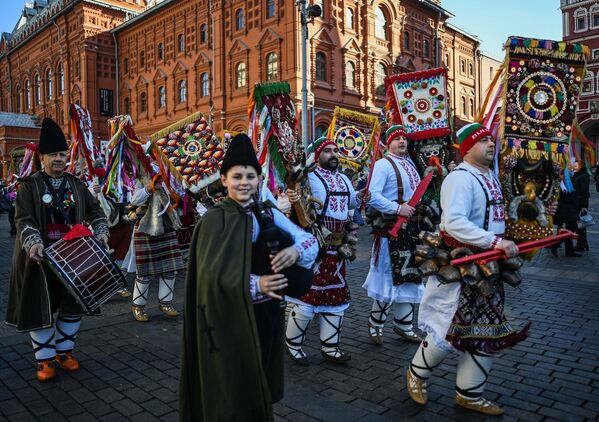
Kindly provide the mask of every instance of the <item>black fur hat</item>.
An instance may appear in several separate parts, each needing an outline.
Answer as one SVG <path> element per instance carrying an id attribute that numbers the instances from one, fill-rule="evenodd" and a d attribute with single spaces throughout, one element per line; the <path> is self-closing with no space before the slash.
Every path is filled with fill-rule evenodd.
<path id="1" fill-rule="evenodd" d="M 223 159 L 220 171 L 221 175 L 226 175 L 228 170 L 237 165 L 242 165 L 254 167 L 259 175 L 261 174 L 261 167 L 256 157 L 256 153 L 249 137 L 245 134 L 237 134 L 232 140 L 227 150 Z"/>
<path id="2" fill-rule="evenodd" d="M 60 127 L 50 118 L 45 118 L 42 123 L 38 151 L 41 154 L 48 154 L 63 151 L 67 151 L 69 148 L 64 134 Z"/>

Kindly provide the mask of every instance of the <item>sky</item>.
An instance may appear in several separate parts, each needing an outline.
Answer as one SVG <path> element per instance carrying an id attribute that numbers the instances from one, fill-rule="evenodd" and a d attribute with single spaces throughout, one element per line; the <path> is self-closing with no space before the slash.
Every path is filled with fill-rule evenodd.
<path id="1" fill-rule="evenodd" d="M 503 45 L 510 35 L 545 39 L 562 40 L 562 22 L 559 0 L 442 0 L 442 6 L 456 16 L 448 21 L 471 35 L 477 36 L 481 42 L 481 51 L 499 60 L 503 60 L 505 54 L 502 50 Z"/>
<path id="2" fill-rule="evenodd" d="M 442 0 L 442 6 L 456 16 L 448 22 L 477 37 L 481 40 L 481 51 L 498 59 L 503 59 L 504 55 L 501 47 L 509 35 L 513 35 L 558 40 L 562 38 L 561 13 L 559 9 L 560 0 Z M 25 2 L 24 0 L 0 0 L 0 32 L 11 32 L 15 25 Z"/>

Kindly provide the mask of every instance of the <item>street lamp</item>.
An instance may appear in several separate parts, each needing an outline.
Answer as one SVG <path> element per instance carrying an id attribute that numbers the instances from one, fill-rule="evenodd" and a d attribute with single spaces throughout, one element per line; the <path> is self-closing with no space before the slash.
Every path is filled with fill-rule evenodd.
<path id="1" fill-rule="evenodd" d="M 307 58 L 308 22 L 311 18 L 321 16 L 322 11 L 319 5 L 307 5 L 307 0 L 298 0 L 297 4 L 299 8 L 301 28 L 302 32 L 301 47 L 302 84 L 302 119 L 301 123 L 302 135 L 302 140 L 305 147 L 308 145 L 308 99 L 307 76 Z"/>

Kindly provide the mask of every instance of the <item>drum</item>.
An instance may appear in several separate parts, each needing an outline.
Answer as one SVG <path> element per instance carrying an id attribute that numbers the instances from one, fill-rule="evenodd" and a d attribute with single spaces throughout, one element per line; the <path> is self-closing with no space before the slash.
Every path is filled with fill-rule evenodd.
<path id="1" fill-rule="evenodd" d="M 114 295 L 117 291 L 126 287 L 126 281 L 121 271 L 108 252 L 93 235 L 66 241 L 62 238 L 43 250 L 45 261 L 55 273 L 71 294 L 90 315 Z"/>

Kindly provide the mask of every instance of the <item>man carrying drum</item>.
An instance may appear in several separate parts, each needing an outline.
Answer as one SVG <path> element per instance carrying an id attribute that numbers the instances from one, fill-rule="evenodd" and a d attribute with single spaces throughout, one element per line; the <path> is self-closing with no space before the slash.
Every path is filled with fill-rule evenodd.
<path id="1" fill-rule="evenodd" d="M 16 215 L 17 237 L 13 255 L 6 323 L 16 327 L 17 331 L 30 333 L 33 348 L 37 362 L 37 380 L 45 381 L 56 377 L 55 364 L 67 371 L 79 370 L 79 362 L 72 355 L 82 316 L 87 314 L 48 267 L 42 264 L 44 248 L 59 240 L 70 230 L 70 225 L 85 222 L 90 225 L 99 241 L 106 245 L 108 241 L 108 227 L 103 211 L 84 183 L 74 176 L 64 172 L 67 160 L 68 145 L 61 129 L 53 120 L 46 118 L 42 124 L 38 151 L 44 169 L 20 181 L 16 202 Z"/>

